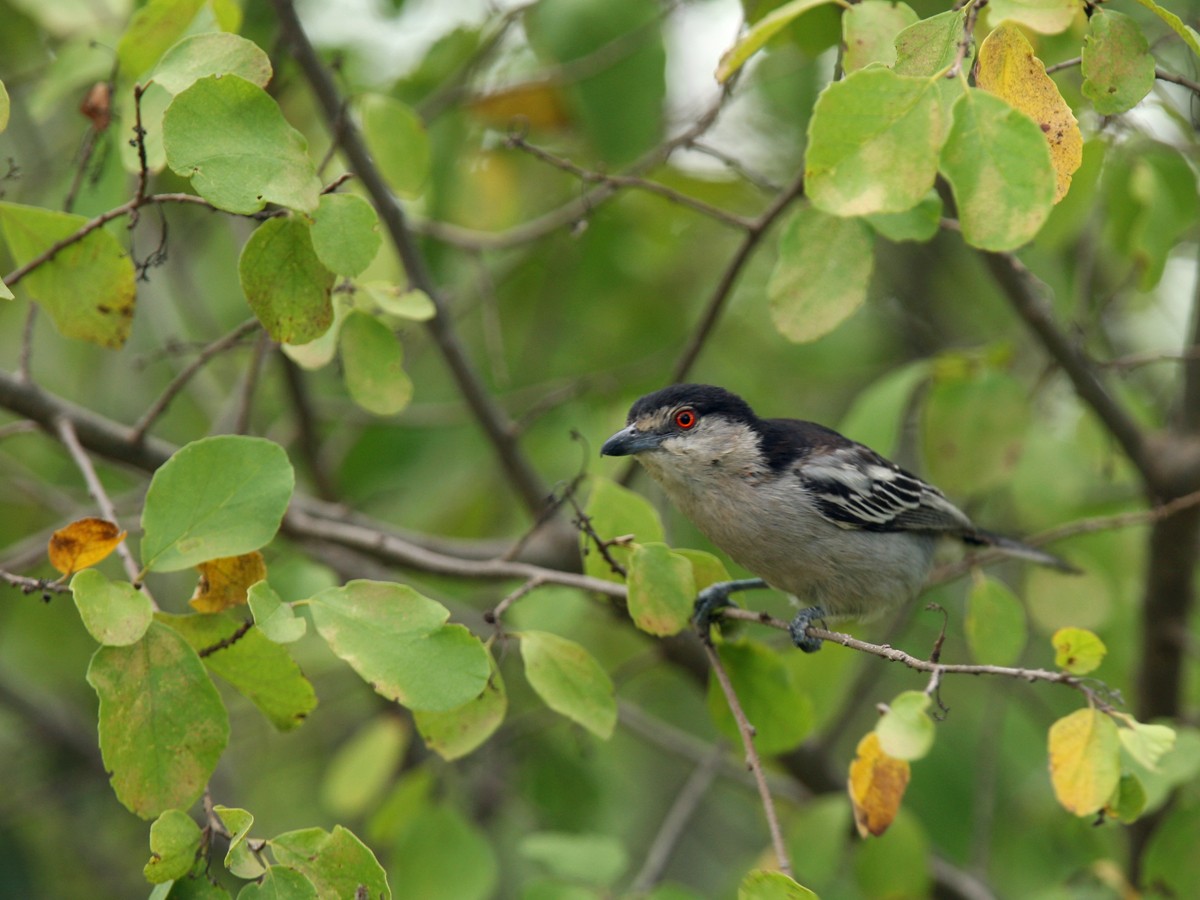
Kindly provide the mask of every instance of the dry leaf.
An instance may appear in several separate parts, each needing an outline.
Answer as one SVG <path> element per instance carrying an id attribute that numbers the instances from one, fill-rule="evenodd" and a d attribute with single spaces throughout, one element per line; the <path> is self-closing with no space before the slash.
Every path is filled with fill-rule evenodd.
<path id="1" fill-rule="evenodd" d="M 48 544 L 49 561 L 62 575 L 69 575 L 94 565 L 110 555 L 125 537 L 127 532 L 118 530 L 118 526 L 107 520 L 96 517 L 87 517 L 78 520 L 53 533 Z"/>
<path id="2" fill-rule="evenodd" d="M 861 837 L 883 835 L 897 814 L 910 777 L 910 767 L 908 762 L 887 755 L 881 748 L 877 733 L 873 731 L 863 737 L 857 746 L 856 757 L 850 765 L 848 787 L 856 824 Z"/>
<path id="3" fill-rule="evenodd" d="M 188 603 L 200 613 L 216 613 L 238 605 L 246 604 L 248 588 L 266 577 L 266 567 L 261 552 L 254 551 L 247 554 L 207 561 L 197 566 L 200 576 L 195 593 Z"/>
<path id="4" fill-rule="evenodd" d="M 501 127 L 507 127 L 516 120 L 536 129 L 560 129 L 569 124 L 570 120 L 561 88 L 550 81 L 534 81 L 509 86 L 490 93 L 472 98 L 468 107 L 471 113 L 488 123 Z"/>
<path id="5" fill-rule="evenodd" d="M 1044 63 L 1035 56 L 1032 46 L 1016 25 L 1003 24 L 986 37 L 979 49 L 976 83 L 979 87 L 999 97 L 1034 120 L 1040 127 L 1048 142 L 1057 179 L 1055 203 L 1059 202 L 1068 191 L 1073 173 L 1081 166 L 1083 141 L 1076 119 L 1053 81 L 1046 73 Z"/>

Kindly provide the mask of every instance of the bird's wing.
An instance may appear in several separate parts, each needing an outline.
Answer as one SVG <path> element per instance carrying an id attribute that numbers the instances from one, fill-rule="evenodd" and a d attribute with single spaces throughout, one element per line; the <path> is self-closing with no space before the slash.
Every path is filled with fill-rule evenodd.
<path id="1" fill-rule="evenodd" d="M 974 530 L 971 521 L 936 488 L 864 446 L 847 440 L 845 444 L 820 448 L 811 453 L 797 469 L 797 474 L 822 514 L 840 527 L 880 531 L 970 532 Z"/>

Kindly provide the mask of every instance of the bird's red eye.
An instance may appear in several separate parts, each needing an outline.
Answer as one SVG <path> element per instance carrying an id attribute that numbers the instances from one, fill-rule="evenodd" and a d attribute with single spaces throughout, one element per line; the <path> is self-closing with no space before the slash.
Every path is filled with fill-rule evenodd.
<path id="1" fill-rule="evenodd" d="M 692 409 L 688 408 L 679 411 L 675 414 L 674 421 L 678 427 L 685 430 L 690 429 L 695 426 L 698 420 L 696 413 Z"/>

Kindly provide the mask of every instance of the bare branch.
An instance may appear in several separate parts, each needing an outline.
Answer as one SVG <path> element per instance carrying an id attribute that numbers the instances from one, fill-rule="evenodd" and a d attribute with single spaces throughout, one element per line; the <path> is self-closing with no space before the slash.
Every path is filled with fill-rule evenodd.
<path id="1" fill-rule="evenodd" d="M 779 870 L 791 878 L 793 871 L 776 812 L 773 799 L 764 775 L 762 764 L 754 745 L 754 729 L 746 716 L 719 655 L 706 634 L 701 634 L 701 640 L 714 674 L 731 710 L 745 750 L 747 766 L 754 776 L 764 810 Z"/>
<path id="2" fill-rule="evenodd" d="M 116 511 L 85 450 L 81 444 L 71 420 L 65 417 L 58 417 L 55 423 L 58 434 L 84 478 L 90 494 L 97 503 L 104 518 L 116 525 L 119 521 Z M 140 584 L 140 567 L 125 541 L 121 541 L 116 548 L 131 582 L 141 590 L 154 605 L 153 598 L 145 587 Z"/>
<path id="3" fill-rule="evenodd" d="M 446 302 L 428 269 L 406 215 L 375 164 L 359 130 L 343 116 L 344 103 L 329 73 L 316 54 L 290 0 L 272 0 L 283 38 L 305 76 L 333 132 L 338 134 L 347 159 L 371 199 L 401 259 L 411 284 L 426 293 L 434 304 L 436 314 L 427 322 L 427 328 L 463 396 L 491 443 L 501 464 L 527 509 L 535 515 L 546 503 L 549 491 L 519 446 L 511 422 L 505 412 L 494 403 L 454 329 Z"/>

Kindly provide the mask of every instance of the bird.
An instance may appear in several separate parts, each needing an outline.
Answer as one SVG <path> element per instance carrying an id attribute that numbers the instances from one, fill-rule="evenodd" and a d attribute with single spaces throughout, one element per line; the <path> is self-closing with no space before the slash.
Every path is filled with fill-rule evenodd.
<path id="1" fill-rule="evenodd" d="M 1071 564 L 1042 550 L 978 527 L 934 486 L 866 446 L 818 423 L 789 418 L 760 418 L 739 395 L 710 384 L 675 384 L 641 397 L 631 406 L 625 426 L 601 445 L 601 456 L 633 456 L 662 488 L 671 502 L 717 547 L 756 577 L 716 583 L 698 594 L 694 619 L 706 638 L 715 612 L 730 604 L 729 593 L 768 586 L 790 595 L 804 605 L 788 625 L 793 644 L 808 653 L 820 649 L 821 640 L 807 633 L 809 625 L 829 619 L 869 619 L 918 596 L 931 570 L 937 545 L 945 539 L 995 550 L 1063 571 L 1078 572 Z"/>

